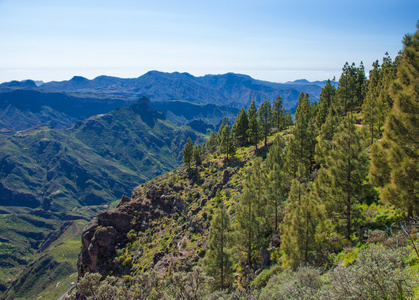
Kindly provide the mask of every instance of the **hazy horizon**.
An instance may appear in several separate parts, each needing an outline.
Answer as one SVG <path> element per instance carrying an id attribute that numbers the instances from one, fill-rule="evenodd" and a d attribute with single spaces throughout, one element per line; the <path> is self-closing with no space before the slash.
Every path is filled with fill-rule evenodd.
<path id="1" fill-rule="evenodd" d="M 16 81 L 23 82 L 27 80 L 31 80 L 35 82 L 35 83 L 42 82 L 42 84 L 53 82 L 69 81 L 75 77 L 81 77 L 85 78 L 89 80 L 94 80 L 95 78 L 103 76 L 119 78 L 124 79 L 135 79 L 140 77 L 150 72 L 157 72 L 170 74 L 175 73 L 185 73 L 191 75 L 195 77 L 214 76 L 220 76 L 228 74 L 244 75 L 249 76 L 254 79 L 257 80 L 266 81 L 266 80 L 255 78 L 247 74 L 231 72 L 216 74 L 207 74 L 196 76 L 188 72 L 181 72 L 175 71 L 171 72 L 167 72 L 156 70 L 150 70 L 136 77 L 126 77 L 112 76 L 104 74 L 89 78 L 84 76 L 76 75 L 72 76 L 71 78 L 60 80 L 56 80 L 46 81 L 29 78 L 18 80 L 13 80 L 9 81 L 1 82 L 0 83 L 5 83 L 13 81 Z M 296 78 L 298 79 L 284 81 L 282 82 L 273 82 L 276 83 L 281 83 L 294 82 L 300 80 L 307 80 L 306 78 Z M 325 80 L 308 80 L 310 82 L 323 81 L 327 81 L 327 79 L 323 79 Z M 331 78 L 327 78 L 331 80 L 333 79 Z M 336 81 L 338 81 L 338 78 L 336 78 Z"/>
<path id="2" fill-rule="evenodd" d="M 284 82 L 305 79 L 312 81 L 339 78 L 342 66 L 347 62 L 364 63 L 367 73 L 375 59 L 381 61 L 386 51 L 393 59 L 401 48 L 404 34 L 416 32 L 418 1 L 395 2 L 391 1 L 333 1 L 276 1 L 270 0 L 256 1 L 215 1 L 204 3 L 182 0 L 175 3 L 170 1 L 149 2 L 141 1 L 73 1 L 69 3 L 48 0 L 36 1 L 23 1 L 0 0 L 0 37 L 3 42 L 0 52 L 0 82 L 29 79 L 47 82 L 68 80 L 75 76 L 81 76 L 91 79 L 101 75 L 129 78 L 136 78 L 151 70 L 158 70 L 162 72 L 186 72 L 196 76 L 211 74 L 224 74 L 230 72 L 248 75 L 256 79 L 277 82 Z"/>

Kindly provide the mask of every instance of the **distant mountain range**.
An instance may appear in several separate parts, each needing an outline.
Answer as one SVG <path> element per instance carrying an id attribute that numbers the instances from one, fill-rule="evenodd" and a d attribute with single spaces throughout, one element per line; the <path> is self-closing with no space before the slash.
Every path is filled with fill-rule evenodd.
<path id="1" fill-rule="evenodd" d="M 265 100 L 273 102 L 279 94 L 283 99 L 285 109 L 295 111 L 298 97 L 301 92 L 309 93 L 312 101 L 317 101 L 321 90 L 327 81 L 310 82 L 306 80 L 300 80 L 284 83 L 276 83 L 254 79 L 246 75 L 230 73 L 219 75 L 208 75 L 197 77 L 187 73 L 167 73 L 156 71 L 151 71 L 137 78 L 128 79 L 106 76 L 100 76 L 91 80 L 76 75 L 70 81 L 52 82 L 44 83 L 38 87 L 35 82 L 27 81 L 21 82 L 22 87 L 51 92 L 65 92 L 73 94 L 97 94 L 118 97 L 139 97 L 143 96 L 164 101 L 173 100 L 184 100 L 207 104 L 216 104 L 238 108 L 247 107 L 253 98 L 258 106 Z M 16 87 L 20 84 L 17 82 L 11 82 L 0 85 L 0 87 Z"/>

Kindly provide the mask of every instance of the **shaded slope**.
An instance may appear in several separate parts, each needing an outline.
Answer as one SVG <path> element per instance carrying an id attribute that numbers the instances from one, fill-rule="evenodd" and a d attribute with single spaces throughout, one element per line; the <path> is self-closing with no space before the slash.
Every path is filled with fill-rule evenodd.
<path id="1" fill-rule="evenodd" d="M 24 85 L 22 89 L 0 89 L 0 129 L 13 130 L 23 130 L 37 126 L 48 126 L 56 128 L 64 128 L 78 121 L 83 120 L 94 115 L 106 113 L 114 109 L 131 105 L 135 103 L 138 99 L 130 98 L 124 99 L 90 94 L 74 96 L 59 92 L 43 92 L 32 89 L 28 90 Z M 210 125 L 218 125 L 224 117 L 234 118 L 237 114 L 239 110 L 223 106 L 211 105 L 205 105 L 184 101 L 154 101 L 150 103 L 152 107 L 164 113 L 167 119 L 179 125 L 185 125 L 194 120 L 201 120 Z"/>
<path id="2" fill-rule="evenodd" d="M 91 95 L 84 95 L 74 96 L 58 92 L 47 93 L 34 89 L 27 89 L 25 85 L 12 89 L 6 88 L 0 89 L 0 128 L 5 128 L 11 130 L 23 130 L 33 126 L 46 125 L 59 128 L 63 128 L 73 123 L 77 120 L 82 120 L 94 115 L 106 113 L 118 107 L 133 104 L 137 100 L 131 99 L 122 99 Z"/>
<path id="3" fill-rule="evenodd" d="M 151 106 L 159 111 L 163 112 L 167 119 L 179 125 L 185 125 L 193 121 L 202 121 L 209 125 L 216 125 L 221 123 L 224 118 L 228 118 L 231 120 L 235 119 L 239 111 L 239 109 L 211 104 L 201 104 L 185 101 L 175 100 L 173 101 L 156 101 L 151 103 Z"/>

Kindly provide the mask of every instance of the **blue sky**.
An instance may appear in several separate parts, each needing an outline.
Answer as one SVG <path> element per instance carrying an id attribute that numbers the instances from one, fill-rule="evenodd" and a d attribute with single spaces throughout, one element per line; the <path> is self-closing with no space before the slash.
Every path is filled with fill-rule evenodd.
<path id="1" fill-rule="evenodd" d="M 362 60 L 367 70 L 376 59 L 381 60 L 387 50 L 393 59 L 402 48 L 401 40 L 405 34 L 415 32 L 419 14 L 419 1 L 379 1 L 357 0 L 313 1 L 283 0 L 233 1 L 226 0 L 196 1 L 180 0 L 176 1 L 94 0 L 74 1 L 46 0 L 0 0 L 0 82 L 28 79 L 51 81 L 67 80 L 76 75 L 92 78 L 101 75 L 107 75 L 128 78 L 138 77 L 150 70 L 187 72 L 197 76 L 230 72 L 247 74 L 257 79 L 280 82 L 298 79 L 321 80 L 340 76 L 341 69 L 346 61 L 358 63 Z"/>

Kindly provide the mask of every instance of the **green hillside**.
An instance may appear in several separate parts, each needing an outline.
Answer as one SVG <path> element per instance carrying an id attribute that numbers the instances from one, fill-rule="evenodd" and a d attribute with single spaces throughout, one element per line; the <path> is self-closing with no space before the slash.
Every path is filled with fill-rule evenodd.
<path id="1" fill-rule="evenodd" d="M 272 104 L 267 100 L 258 109 L 253 101 L 247 111 L 241 109 L 233 126 L 224 121 L 216 135 L 213 131 L 204 146 L 188 141 L 182 150 L 184 165 L 135 188 L 131 198 L 123 197 L 115 209 L 99 213 L 84 229 L 78 265 L 78 298 L 169 299 L 415 299 L 419 296 L 418 156 L 418 122 L 419 34 L 419 30 L 413 35 L 405 35 L 403 53 L 393 61 L 389 56 L 384 57 L 382 65 L 376 62 L 368 80 L 363 65 L 345 64 L 337 89 L 329 81 L 323 89 L 318 103 L 313 103 L 307 93 L 300 93 L 293 126 L 289 127 L 289 116 L 284 112 L 280 96 Z"/>

